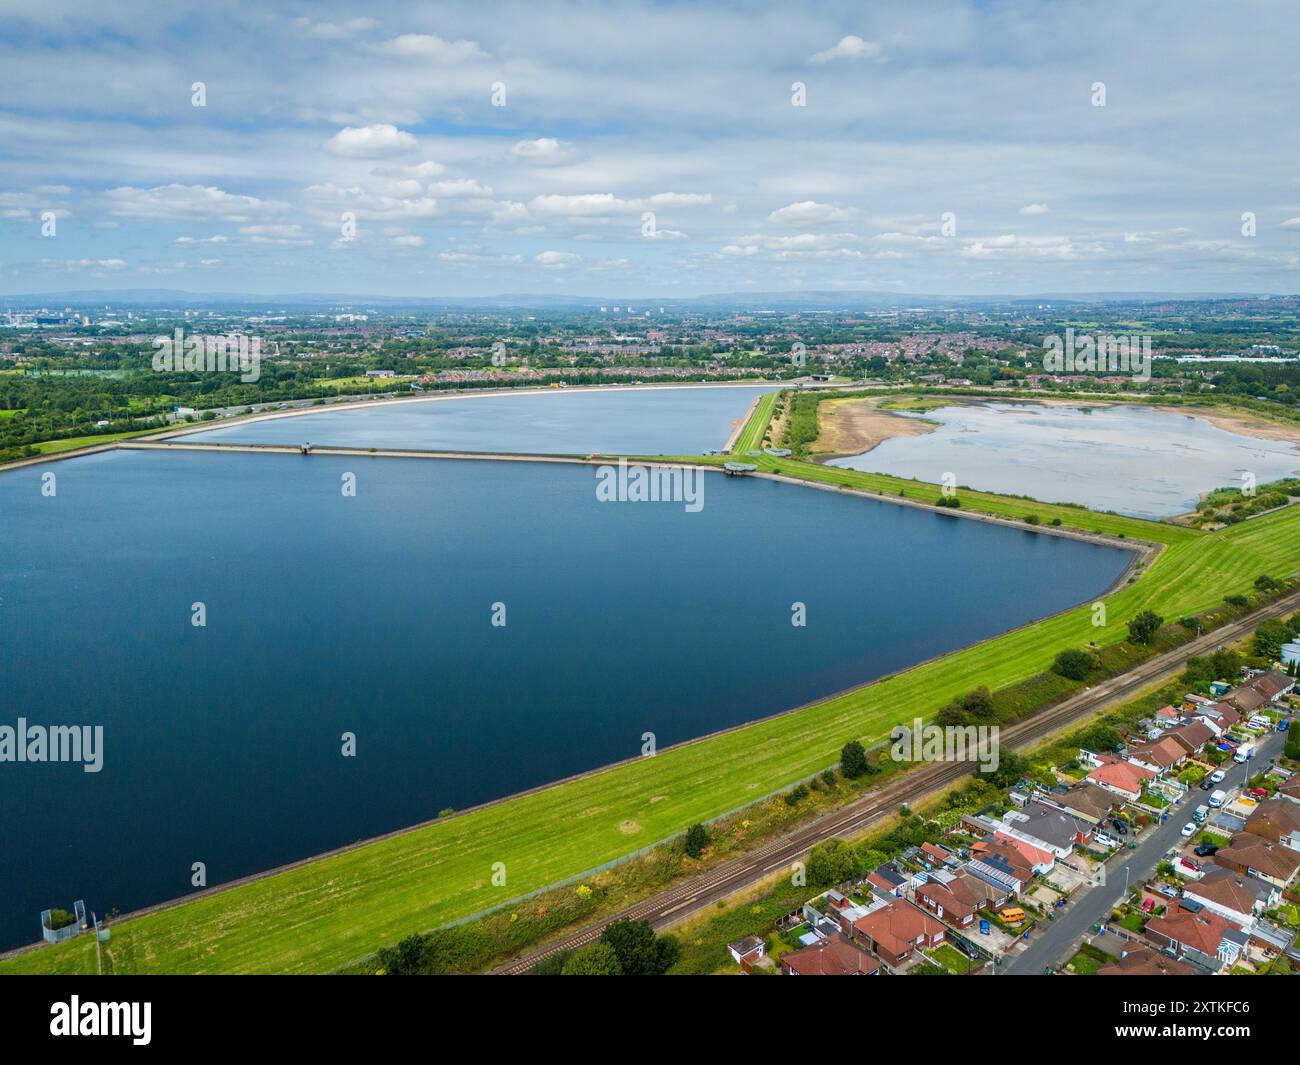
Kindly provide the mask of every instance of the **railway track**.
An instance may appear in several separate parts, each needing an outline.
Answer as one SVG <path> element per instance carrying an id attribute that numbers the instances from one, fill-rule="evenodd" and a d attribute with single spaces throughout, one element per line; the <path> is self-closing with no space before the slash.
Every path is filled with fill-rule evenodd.
<path id="1" fill-rule="evenodd" d="M 598 939 L 607 925 L 618 919 L 646 920 L 657 929 L 664 928 L 806 856 L 811 847 L 832 837 L 859 833 L 907 802 L 913 804 L 971 774 L 969 762 L 931 763 L 919 769 L 746 854 L 731 860 L 491 970 L 496 975 L 522 975 L 543 959 L 559 951 L 577 949 Z M 1145 662 L 1129 672 L 1099 684 L 1002 731 L 1001 743 L 1014 748 L 1033 744 L 1075 720 L 1140 691 L 1177 670 L 1190 658 L 1242 638 L 1263 620 L 1300 610 L 1299 590 L 1237 620 Z"/>

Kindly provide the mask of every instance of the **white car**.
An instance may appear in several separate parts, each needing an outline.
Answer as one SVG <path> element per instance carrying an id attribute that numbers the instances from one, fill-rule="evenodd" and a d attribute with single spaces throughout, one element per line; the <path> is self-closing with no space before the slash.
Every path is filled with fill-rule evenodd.
<path id="1" fill-rule="evenodd" d="M 1094 842 L 1099 846 L 1105 848 L 1114 848 L 1119 845 L 1110 837 L 1103 833 L 1099 833 L 1094 836 Z"/>
<path id="2" fill-rule="evenodd" d="M 1181 836 L 1186 837 L 1190 837 L 1196 832 L 1197 828 L 1195 822 L 1187 822 L 1181 830 Z"/>
<path id="3" fill-rule="evenodd" d="M 1226 776 L 1226 772 L 1223 770 L 1215 770 L 1210 775 L 1211 782 L 1216 784 L 1222 782 Z"/>

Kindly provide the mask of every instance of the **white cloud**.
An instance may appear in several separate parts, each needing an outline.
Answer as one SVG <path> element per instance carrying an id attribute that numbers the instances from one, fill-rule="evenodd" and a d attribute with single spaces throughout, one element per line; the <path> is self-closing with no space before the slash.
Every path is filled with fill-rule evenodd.
<path id="1" fill-rule="evenodd" d="M 109 189 L 103 194 L 111 214 L 121 217 L 157 221 L 183 221 L 204 218 L 222 218 L 237 221 L 281 210 L 284 205 L 248 196 L 232 194 L 214 186 L 169 184 L 148 189 L 126 186 Z"/>
<path id="2" fill-rule="evenodd" d="M 769 221 L 779 223 L 813 224 L 827 222 L 844 222 L 857 215 L 855 210 L 809 200 L 796 202 L 771 212 L 768 216 Z"/>
<path id="3" fill-rule="evenodd" d="M 1042 215 L 1048 213 L 1049 209 L 1048 205 L 1044 203 L 1031 203 L 1020 208 L 1018 214 L 1030 216 L 1036 215 Z"/>
<path id="4" fill-rule="evenodd" d="M 837 44 L 810 57 L 809 62 L 816 64 L 822 64 L 839 59 L 855 60 L 879 57 L 884 49 L 878 43 L 865 40 L 855 35 L 848 35 L 841 38 Z"/>
<path id="5" fill-rule="evenodd" d="M 406 153 L 418 149 L 418 140 L 412 135 L 389 124 L 374 124 L 364 127 L 346 127 L 325 143 L 326 149 L 336 155 L 357 158 L 366 158 Z"/>
<path id="6" fill-rule="evenodd" d="M 489 57 L 476 42 L 465 40 L 450 42 L 436 35 L 424 34 L 404 34 L 386 41 L 380 46 L 383 51 L 399 56 L 432 60 L 443 63 L 460 63 Z"/>
<path id="7" fill-rule="evenodd" d="M 518 141 L 511 149 L 511 154 L 516 157 L 540 165 L 553 165 L 566 161 L 572 154 L 571 146 L 554 138 L 538 138 L 538 139 Z"/>
<path id="8" fill-rule="evenodd" d="M 574 253 L 549 250 L 537 254 L 534 259 L 540 266 L 550 269 L 562 269 L 581 261 L 581 257 Z"/>

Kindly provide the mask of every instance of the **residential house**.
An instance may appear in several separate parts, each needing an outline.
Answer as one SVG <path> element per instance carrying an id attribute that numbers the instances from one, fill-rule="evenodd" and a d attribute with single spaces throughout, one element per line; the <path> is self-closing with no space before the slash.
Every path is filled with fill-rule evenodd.
<path id="1" fill-rule="evenodd" d="M 1055 855 L 1051 852 L 1010 835 L 1005 832 L 1000 831 L 994 834 L 994 839 L 1016 851 L 1030 867 L 1035 874 L 1042 875 L 1050 873 L 1055 864 Z"/>
<path id="2" fill-rule="evenodd" d="M 1183 898 L 1196 902 L 1241 928 L 1248 929 L 1255 923 L 1256 918 L 1277 904 L 1281 897 L 1278 888 L 1261 880 L 1221 867 L 1210 867 L 1201 879 L 1187 881 L 1183 889 Z"/>
<path id="3" fill-rule="evenodd" d="M 1296 680 L 1285 673 L 1275 670 L 1260 675 L 1251 680 L 1246 686 L 1259 693 L 1268 703 L 1278 703 L 1296 688 Z"/>
<path id="4" fill-rule="evenodd" d="M 1300 805 L 1283 798 L 1274 798 L 1262 802 L 1246 820 L 1245 828 L 1247 832 L 1295 851 L 1300 851 Z"/>
<path id="5" fill-rule="evenodd" d="M 880 893 L 898 898 L 902 898 L 910 878 L 895 862 L 891 861 L 883 864 L 867 875 L 867 881 Z"/>
<path id="6" fill-rule="evenodd" d="M 944 926 L 928 914 L 905 900 L 897 900 L 854 922 L 853 937 L 891 968 L 898 968 L 912 958 L 916 949 L 940 946 L 944 942 L 945 932 Z"/>
<path id="7" fill-rule="evenodd" d="M 838 935 L 784 955 L 781 960 L 781 970 L 784 975 L 878 975 L 881 967 L 879 962 L 846 937 Z"/>
<path id="8" fill-rule="evenodd" d="M 1269 702 L 1269 698 L 1256 688 L 1244 685 L 1233 690 L 1226 695 L 1224 701 L 1232 705 L 1242 717 L 1248 717 Z"/>
<path id="9" fill-rule="evenodd" d="M 1278 787 L 1276 795 L 1294 804 L 1300 804 L 1300 773 L 1294 773 Z"/>
<path id="10" fill-rule="evenodd" d="M 1009 811 L 1003 818 L 1003 832 L 1008 835 L 1051 854 L 1056 858 L 1068 858 L 1076 844 L 1086 843 L 1091 837 L 1096 826 L 1042 802 L 1031 802 L 1023 811 Z M 1035 871 L 1040 871 L 1036 862 Z"/>
<path id="11" fill-rule="evenodd" d="M 1160 776 L 1178 767 L 1188 757 L 1189 751 L 1181 744 L 1169 736 L 1162 736 L 1161 738 L 1136 747 L 1128 752 L 1127 761 L 1131 764 Z"/>
<path id="12" fill-rule="evenodd" d="M 1046 800 L 1078 818 L 1096 825 L 1106 819 L 1119 803 L 1116 794 L 1095 783 L 1085 781 L 1062 794 Z"/>
<path id="13" fill-rule="evenodd" d="M 1106 763 L 1088 773 L 1087 779 L 1131 802 L 1135 802 L 1141 797 L 1143 784 L 1157 776 L 1156 772 L 1133 763 L 1116 759 Z"/>
<path id="14" fill-rule="evenodd" d="M 1188 755 L 1194 755 L 1215 737 L 1215 733 L 1203 721 L 1195 720 L 1178 726 L 1167 733 L 1165 738 L 1175 741 L 1185 750 Z"/>
<path id="15" fill-rule="evenodd" d="M 1224 964 L 1230 964 L 1238 958 L 1244 945 L 1244 938 L 1225 918 L 1198 903 L 1185 900 L 1164 916 L 1151 919 L 1145 927 L 1144 934 L 1156 947 L 1215 971 Z"/>
<path id="16" fill-rule="evenodd" d="M 935 880 L 917 887 L 914 894 L 915 905 L 922 906 L 937 918 L 960 929 L 972 925 L 982 904 L 983 895 L 972 889 L 968 882 L 972 878 L 965 876 L 956 876 L 945 882 Z"/>
<path id="17" fill-rule="evenodd" d="M 1018 894 L 1033 880 L 1034 874 L 1032 867 L 1018 852 L 1002 843 L 987 840 L 978 842 L 971 847 L 971 858 L 966 869 L 973 875 L 1010 895 Z"/>
<path id="18" fill-rule="evenodd" d="M 1218 850 L 1213 859 L 1219 865 L 1245 875 L 1253 876 L 1284 889 L 1295 877 L 1300 867 L 1300 853 L 1283 846 L 1247 832 L 1241 832 L 1234 836 L 1229 847 Z"/>

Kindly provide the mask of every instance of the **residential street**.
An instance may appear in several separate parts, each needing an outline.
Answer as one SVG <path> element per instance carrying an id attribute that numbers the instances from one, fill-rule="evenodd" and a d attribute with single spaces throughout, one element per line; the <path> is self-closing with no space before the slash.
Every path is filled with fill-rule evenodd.
<path id="1" fill-rule="evenodd" d="M 1140 883 L 1155 867 L 1170 848 L 1182 842 L 1180 831 L 1198 805 L 1206 801 L 1207 793 L 1194 788 L 1171 810 L 1168 820 L 1147 835 L 1135 851 L 1122 851 L 1127 857 L 1107 863 L 1106 884 L 1084 889 L 1075 895 L 1064 910 L 1058 911 L 1055 921 L 1031 935 L 1028 948 L 1012 960 L 991 970 L 999 974 L 1031 975 L 1042 974 L 1046 966 L 1059 967 L 1073 953 L 1077 941 L 1096 923 L 1100 923 L 1132 884 Z M 1285 733 L 1272 733 L 1260 742 L 1255 757 L 1244 765 L 1229 761 L 1224 764 L 1227 774 L 1220 787 L 1228 791 L 1240 787 L 1249 776 L 1279 756 L 1285 741 Z"/>

